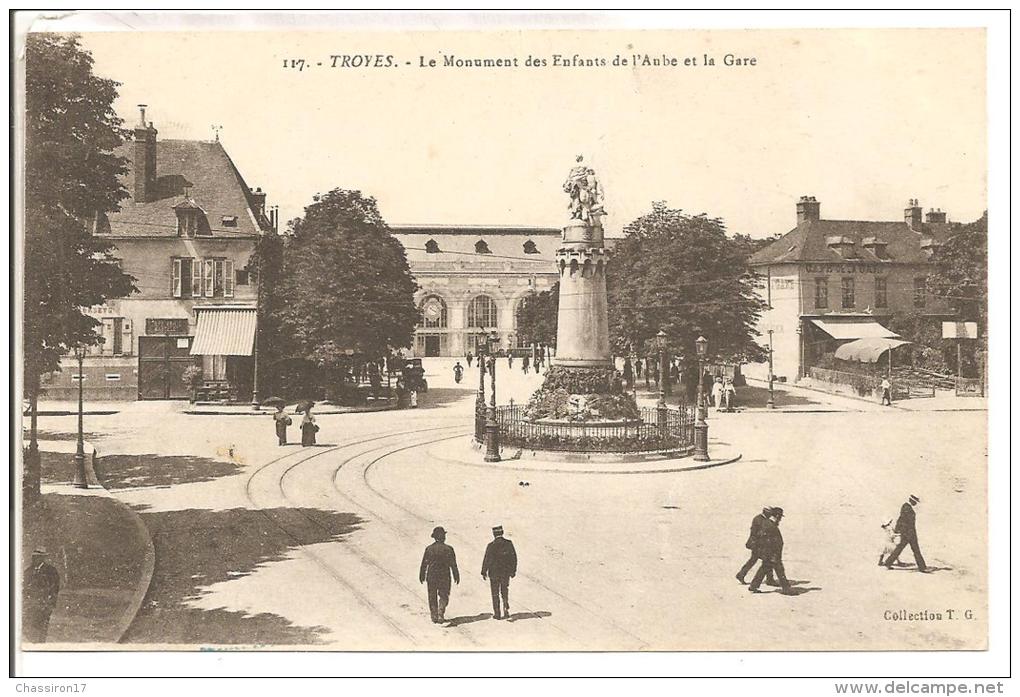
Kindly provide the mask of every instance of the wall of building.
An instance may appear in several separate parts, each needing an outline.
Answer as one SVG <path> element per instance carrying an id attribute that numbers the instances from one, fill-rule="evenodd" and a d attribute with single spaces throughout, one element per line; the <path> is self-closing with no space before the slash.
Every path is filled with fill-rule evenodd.
<path id="1" fill-rule="evenodd" d="M 763 313 L 757 326 L 759 332 L 758 343 L 768 348 L 769 337 L 768 330 L 772 330 L 773 374 L 793 382 L 798 377 L 800 336 L 798 332 L 801 312 L 801 291 L 798 271 L 795 265 L 775 265 L 767 269 L 762 269 L 758 295 L 770 306 Z M 768 379 L 768 363 L 748 363 L 741 369 L 748 378 Z"/>
<path id="2" fill-rule="evenodd" d="M 114 256 L 120 259 L 123 270 L 134 277 L 138 292 L 126 298 L 110 300 L 104 305 L 91 308 L 85 312 L 99 321 L 120 319 L 123 330 L 123 343 L 120 355 L 113 355 L 112 337 L 108 334 L 102 347 L 93 347 L 84 359 L 85 393 L 88 399 L 136 399 L 138 395 L 138 337 L 148 335 L 147 319 L 182 319 L 188 321 L 188 330 L 184 337 L 193 337 L 196 323 L 195 306 L 218 304 L 255 304 L 256 288 L 249 278 L 248 285 L 234 284 L 233 297 L 177 298 L 173 296 L 173 257 L 222 258 L 233 262 L 235 271 L 245 269 L 254 250 L 254 238 L 150 238 L 115 240 Z M 73 376 L 77 374 L 77 361 L 72 357 L 65 357 L 61 363 L 61 371 L 42 378 L 45 399 L 76 399 L 78 386 Z"/>

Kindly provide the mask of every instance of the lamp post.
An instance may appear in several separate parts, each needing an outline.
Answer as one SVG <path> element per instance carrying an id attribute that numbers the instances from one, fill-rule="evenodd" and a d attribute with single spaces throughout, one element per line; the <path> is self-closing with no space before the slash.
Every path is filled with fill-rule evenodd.
<path id="1" fill-rule="evenodd" d="M 499 437 L 498 423 L 496 421 L 496 356 L 492 354 L 489 358 L 488 369 L 491 375 L 491 391 L 490 404 L 486 413 L 485 436 L 486 453 L 484 458 L 485 462 L 500 462 Z"/>
<path id="2" fill-rule="evenodd" d="M 85 464 L 85 456 L 83 434 L 83 363 L 85 350 L 83 346 L 79 345 L 74 348 L 74 354 L 78 364 L 78 412 L 76 452 L 74 458 L 75 467 L 74 486 L 81 488 L 88 488 Z"/>
<path id="3" fill-rule="evenodd" d="M 766 405 L 767 408 L 771 409 L 775 409 L 774 392 L 773 353 L 773 329 L 768 329 L 769 341 L 769 353 L 768 358 L 769 362 L 768 369 L 768 399 Z"/>
<path id="4" fill-rule="evenodd" d="M 480 353 L 477 357 L 479 372 L 479 381 L 475 409 L 475 440 L 480 444 L 484 441 L 485 431 L 485 418 L 486 410 L 484 390 L 485 386 L 484 378 L 485 376 L 485 355 Z"/>
<path id="5" fill-rule="evenodd" d="M 657 424 L 660 435 L 665 436 L 667 428 L 667 410 L 665 384 L 668 377 L 668 369 L 666 365 L 666 357 L 667 335 L 661 328 L 654 338 L 654 345 L 658 352 L 659 356 L 659 367 L 660 371 L 659 390 L 659 398 L 657 406 Z"/>
<path id="6" fill-rule="evenodd" d="M 707 352 L 708 342 L 702 335 L 695 342 L 699 368 L 699 376 L 697 402 L 697 414 L 695 426 L 694 461 L 704 462 L 709 460 L 708 447 L 708 425 L 705 419 L 706 410 L 703 379 L 704 371 L 703 365 Z"/>

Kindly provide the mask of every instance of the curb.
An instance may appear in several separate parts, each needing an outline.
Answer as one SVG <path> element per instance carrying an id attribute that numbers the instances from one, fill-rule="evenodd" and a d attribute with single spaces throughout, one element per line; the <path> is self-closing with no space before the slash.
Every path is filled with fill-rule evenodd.
<path id="1" fill-rule="evenodd" d="M 428 454 L 437 460 L 445 463 L 494 470 L 500 470 L 518 472 L 540 472 L 564 474 L 626 474 L 630 475 L 647 474 L 679 473 L 713 468 L 732 464 L 742 459 L 741 453 L 717 459 L 712 459 L 707 462 L 691 464 L 680 467 L 666 467 L 651 469 L 581 469 L 546 467 L 518 467 L 502 465 L 503 462 L 512 463 L 525 462 L 518 459 L 505 459 L 497 463 L 472 462 L 441 456 L 430 450 Z"/>
<path id="2" fill-rule="evenodd" d="M 96 461 L 102 458 L 94 447 L 93 456 L 88 464 L 90 484 L 93 479 L 97 486 L 103 488 L 112 500 L 125 511 L 134 522 L 139 535 L 144 543 L 144 555 L 140 580 L 117 627 L 118 630 L 115 643 L 120 643 L 138 613 L 150 587 L 155 565 L 155 551 L 151 536 L 144 522 L 136 511 L 118 498 L 102 485 L 95 470 Z"/>

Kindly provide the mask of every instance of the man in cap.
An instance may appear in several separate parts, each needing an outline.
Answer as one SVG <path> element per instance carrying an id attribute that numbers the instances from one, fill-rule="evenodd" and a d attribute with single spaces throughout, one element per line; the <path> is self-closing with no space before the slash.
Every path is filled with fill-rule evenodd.
<path id="1" fill-rule="evenodd" d="M 887 568 L 891 569 L 901 553 L 908 544 L 911 548 L 918 570 L 926 573 L 927 567 L 918 544 L 916 528 L 916 515 L 915 506 L 921 501 L 916 495 L 910 495 L 907 502 L 902 505 L 900 513 L 893 532 L 900 534 L 900 541 L 885 560 L 884 564 Z"/>
<path id="2" fill-rule="evenodd" d="M 737 580 L 742 584 L 746 583 L 745 579 L 746 575 L 755 565 L 759 561 L 764 559 L 764 554 L 761 548 L 764 535 L 764 529 L 768 522 L 768 517 L 771 513 L 772 509 L 768 507 L 764 507 L 761 512 L 752 519 L 749 536 L 744 546 L 751 551 L 751 555 L 747 562 L 740 568 L 736 575 Z M 766 582 L 770 585 L 777 585 L 773 571 L 769 570 Z"/>
<path id="3" fill-rule="evenodd" d="M 445 611 L 448 604 L 451 585 L 451 574 L 454 582 L 458 584 L 460 579 L 454 549 L 450 546 L 445 544 L 446 532 L 442 526 L 436 526 L 431 535 L 435 542 L 426 547 L 420 567 L 420 583 L 427 583 L 428 599 L 431 617 L 434 623 L 445 622 Z"/>
<path id="4" fill-rule="evenodd" d="M 39 548 L 33 551 L 30 565 L 25 575 L 23 593 L 23 636 L 26 642 L 38 643 L 45 642 L 51 615 L 55 607 L 60 585 L 59 571 L 49 562 L 46 550 Z"/>
<path id="5" fill-rule="evenodd" d="M 782 562 L 783 538 L 779 528 L 779 524 L 784 514 L 782 508 L 776 507 L 771 510 L 764 523 L 760 552 L 762 556 L 763 562 L 753 578 L 749 587 L 750 592 L 758 593 L 761 584 L 766 575 L 771 572 L 775 573 L 784 594 L 790 593 L 790 585 L 785 573 L 785 569 Z"/>
<path id="6" fill-rule="evenodd" d="M 489 578 L 493 607 L 493 616 L 494 620 L 508 619 L 510 615 L 508 596 L 509 579 L 515 577 L 517 566 L 517 556 L 513 543 L 507 539 L 503 537 L 504 533 L 502 526 L 497 526 L 492 529 L 494 539 L 487 546 L 483 560 L 481 574 L 483 579 Z M 499 598 L 502 597 L 502 612 Z"/>

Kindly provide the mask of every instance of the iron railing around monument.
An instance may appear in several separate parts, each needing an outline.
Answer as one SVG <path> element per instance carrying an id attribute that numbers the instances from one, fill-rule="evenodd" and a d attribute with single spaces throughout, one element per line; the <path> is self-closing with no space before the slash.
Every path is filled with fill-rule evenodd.
<path id="1" fill-rule="evenodd" d="M 678 408 L 666 408 L 663 416 L 657 408 L 640 409 L 640 421 L 606 423 L 533 421 L 525 418 L 525 407 L 521 405 L 499 406 L 495 411 L 501 446 L 526 448 L 540 450 L 588 452 L 639 452 L 687 449 L 693 447 L 695 415 L 693 407 L 681 404 Z"/>

